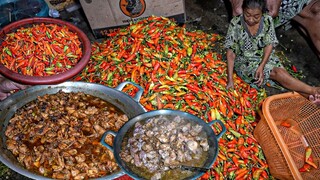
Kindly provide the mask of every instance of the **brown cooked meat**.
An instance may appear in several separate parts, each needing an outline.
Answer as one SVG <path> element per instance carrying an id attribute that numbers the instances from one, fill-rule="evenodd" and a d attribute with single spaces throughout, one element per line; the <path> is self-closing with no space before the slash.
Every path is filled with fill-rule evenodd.
<path id="1" fill-rule="evenodd" d="M 119 170 L 114 158 L 113 153 L 99 143 L 100 139 L 105 131 L 110 130 L 116 131 L 129 119 L 126 115 L 111 104 L 99 98 L 79 92 L 80 93 L 65 93 L 61 91 L 56 94 L 42 96 L 20 108 L 10 120 L 5 132 L 7 148 L 17 157 L 18 161 L 28 169 L 44 176 L 59 179 L 82 179 L 95 178 L 105 176 Z"/>

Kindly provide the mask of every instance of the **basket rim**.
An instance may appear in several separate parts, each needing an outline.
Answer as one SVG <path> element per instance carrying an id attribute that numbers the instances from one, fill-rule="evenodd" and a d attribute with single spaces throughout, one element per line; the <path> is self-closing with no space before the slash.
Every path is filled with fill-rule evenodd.
<path id="1" fill-rule="evenodd" d="M 300 96 L 302 97 L 299 93 L 295 92 L 285 92 L 287 93 L 283 93 L 275 95 L 270 96 L 265 99 L 263 103 L 262 109 L 263 115 L 267 117 L 265 119 L 282 153 L 289 167 L 291 173 L 294 179 L 302 179 L 301 173 L 299 171 L 289 151 L 287 146 L 284 141 L 272 117 L 271 117 L 269 109 L 266 107 L 269 107 L 271 102 L 274 100 L 282 98 L 298 97 Z"/>

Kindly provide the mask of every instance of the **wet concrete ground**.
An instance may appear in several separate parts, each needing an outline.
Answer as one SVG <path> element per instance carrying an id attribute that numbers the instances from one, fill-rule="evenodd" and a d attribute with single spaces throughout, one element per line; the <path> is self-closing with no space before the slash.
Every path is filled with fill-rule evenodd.
<path id="1" fill-rule="evenodd" d="M 299 33 L 298 28 L 297 29 L 293 23 L 293 27 L 288 30 L 284 30 L 284 27 L 281 27 L 276 30 L 280 44 L 276 50 L 283 51 L 290 61 L 294 65 L 300 70 L 302 71 L 304 76 L 303 81 L 314 86 L 320 86 L 320 61 L 312 50 L 312 46 L 309 45 L 307 40 Z M 231 12 L 230 7 L 228 4 L 228 0 L 185 0 L 185 4 L 187 19 L 187 28 L 194 29 L 200 29 L 210 33 L 217 33 L 221 35 L 225 35 L 227 30 L 230 17 L 228 12 Z M 60 18 L 73 23 L 85 32 L 91 41 L 101 41 L 101 39 L 95 39 L 91 31 L 82 9 L 70 13 L 64 12 L 60 12 Z M 29 179 L 9 169 L 2 174 L 1 173 L 0 179 L 25 180 Z M 271 95 L 284 92 L 273 88 L 267 88 L 267 94 Z"/>

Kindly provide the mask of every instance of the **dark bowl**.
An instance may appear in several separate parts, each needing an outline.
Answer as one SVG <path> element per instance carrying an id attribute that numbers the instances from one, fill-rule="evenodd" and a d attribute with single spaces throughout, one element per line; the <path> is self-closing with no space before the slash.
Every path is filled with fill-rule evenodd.
<path id="1" fill-rule="evenodd" d="M 47 76 L 34 76 L 24 75 L 13 71 L 9 69 L 2 64 L 0 64 L 0 74 L 13 81 L 28 85 L 43 85 L 56 84 L 61 83 L 70 79 L 79 73 L 86 66 L 90 59 L 91 51 L 91 46 L 90 42 L 88 38 L 84 32 L 77 27 L 72 24 L 62 20 L 51 18 L 36 17 L 34 18 L 29 18 L 20 20 L 12 23 L 6 26 L 0 30 L 0 44 L 3 41 L 6 34 L 13 32 L 17 29 L 23 27 L 27 27 L 36 24 L 44 23 L 51 24 L 56 24 L 62 26 L 67 26 L 68 29 L 73 32 L 76 33 L 80 41 L 81 41 L 82 55 L 81 59 L 79 59 L 78 63 L 68 70 L 61 73 Z"/>
<path id="2" fill-rule="evenodd" d="M 164 109 L 159 110 L 155 110 L 144 113 L 137 116 L 133 118 L 128 121 L 122 126 L 118 132 L 110 131 L 105 132 L 100 142 L 103 145 L 112 151 L 113 151 L 116 161 L 122 170 L 132 178 L 137 179 L 145 179 L 132 170 L 127 164 L 120 156 L 121 151 L 123 142 L 126 136 L 128 137 L 128 134 L 134 126 L 136 122 L 143 122 L 151 118 L 157 117 L 161 115 L 161 116 L 172 117 L 179 116 L 188 121 L 202 126 L 208 137 L 209 151 L 207 159 L 206 159 L 202 168 L 207 168 L 207 169 L 211 168 L 215 161 L 217 157 L 219 149 L 218 142 L 222 135 L 226 132 L 226 128 L 223 123 L 219 120 L 214 120 L 208 123 L 207 123 L 198 117 L 189 113 L 181 111 L 176 110 Z M 205 172 L 196 171 L 189 177 L 184 179 L 196 179 L 202 176 Z M 111 146 L 104 141 L 107 135 L 115 136 L 113 143 L 113 146 Z M 215 123 L 217 123 L 221 126 L 221 130 L 217 135 L 213 130 L 211 126 Z"/>

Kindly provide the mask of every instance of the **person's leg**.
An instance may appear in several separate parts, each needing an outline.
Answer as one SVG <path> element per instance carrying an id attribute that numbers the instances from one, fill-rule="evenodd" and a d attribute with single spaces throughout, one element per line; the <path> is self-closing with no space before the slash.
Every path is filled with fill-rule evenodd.
<path id="1" fill-rule="evenodd" d="M 282 0 L 266 0 L 266 5 L 269 12 L 268 14 L 273 17 L 273 18 L 278 16 L 280 7 L 281 5 Z"/>
<path id="2" fill-rule="evenodd" d="M 232 14 L 233 16 L 237 16 L 241 14 L 242 14 L 243 10 L 242 11 L 242 6 L 243 0 L 230 0 L 230 2 L 232 6 Z"/>
<path id="3" fill-rule="evenodd" d="M 320 30 L 319 32 L 320 26 L 320 0 L 313 0 L 297 15 L 293 18 L 293 20 L 299 23 L 305 30 L 307 34 L 310 38 L 315 48 L 316 48 L 318 57 L 320 58 Z"/>
<path id="4" fill-rule="evenodd" d="M 274 67 L 271 72 L 270 75 L 270 79 L 274 80 L 281 84 L 281 85 L 287 89 L 298 92 L 299 93 L 303 96 L 307 98 L 315 104 L 319 106 L 320 106 L 320 87 L 314 87 L 307 84 L 297 79 L 292 76 L 283 68 Z"/>

